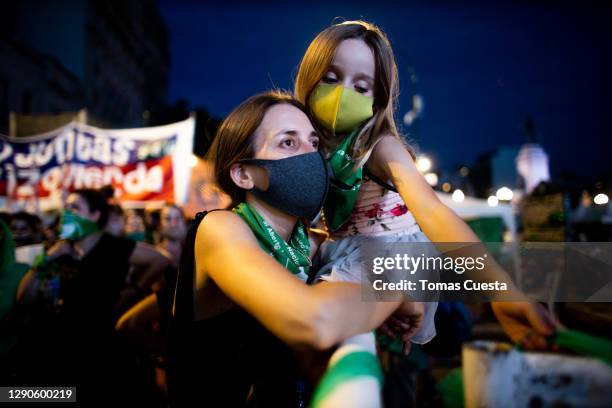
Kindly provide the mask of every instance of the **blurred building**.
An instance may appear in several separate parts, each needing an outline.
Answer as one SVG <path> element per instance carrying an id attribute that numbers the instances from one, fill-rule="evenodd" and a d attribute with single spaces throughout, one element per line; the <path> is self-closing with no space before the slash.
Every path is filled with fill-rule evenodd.
<path id="1" fill-rule="evenodd" d="M 170 60 L 166 28 L 153 0 L 127 1 L 66 0 L 48 1 L 25 0 L 18 2 L 7 2 L 0 6 L 0 21 L 3 25 L 0 47 L 2 62 L 0 70 L 0 132 L 8 133 L 8 114 L 11 110 L 17 114 L 45 114 L 76 111 L 86 107 L 90 123 L 102 126 L 117 127 L 142 126 L 147 120 L 148 112 L 159 108 L 165 101 Z"/>
<path id="2" fill-rule="evenodd" d="M 479 155 L 474 166 L 470 170 L 469 177 L 475 191 L 476 196 L 486 198 L 490 195 L 495 193 L 498 189 L 505 186 L 513 190 L 521 185 L 521 181 L 517 172 L 515 160 L 519 151 L 519 147 L 515 146 L 504 146 L 489 151 Z"/>

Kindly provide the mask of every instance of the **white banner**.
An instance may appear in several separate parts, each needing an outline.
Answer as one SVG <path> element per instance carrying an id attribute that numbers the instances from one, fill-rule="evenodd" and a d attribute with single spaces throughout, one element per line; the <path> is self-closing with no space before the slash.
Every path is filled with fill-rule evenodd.
<path id="1" fill-rule="evenodd" d="M 195 120 L 190 118 L 177 123 L 157 127 L 126 129 L 104 129 L 73 123 L 41 135 L 14 138 L 0 135 L 0 198 L 4 199 L 4 207 L 10 210 L 27 209 L 33 211 L 60 208 L 66 195 L 77 188 L 99 188 L 111 184 L 115 189 L 116 197 L 126 206 L 160 205 L 165 202 L 184 203 L 187 199 L 190 177 Z"/>

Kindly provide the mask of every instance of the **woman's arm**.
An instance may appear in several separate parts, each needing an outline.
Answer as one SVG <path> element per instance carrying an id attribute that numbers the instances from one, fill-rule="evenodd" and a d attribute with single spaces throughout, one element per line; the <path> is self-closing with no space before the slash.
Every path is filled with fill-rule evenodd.
<path id="1" fill-rule="evenodd" d="M 20 304 L 24 304 L 31 303 L 36 299 L 39 293 L 40 284 L 40 280 L 36 277 L 36 270 L 30 269 L 22 278 L 18 286 L 16 294 L 16 302 Z"/>
<path id="2" fill-rule="evenodd" d="M 353 335 L 371 330 L 378 326 L 399 306 L 401 302 L 362 302 L 361 285 L 353 283 L 331 283 L 308 286 L 293 276 L 270 256 L 261 250 L 252 232 L 238 216 L 230 212 L 218 211 L 207 215 L 198 229 L 195 250 L 198 287 L 205 277 L 209 276 L 226 295 L 246 310 L 283 341 L 294 346 L 308 346 L 320 349 L 326 349 Z"/>
<path id="3" fill-rule="evenodd" d="M 157 290 L 160 282 L 163 278 L 163 274 L 165 270 L 171 263 L 170 256 L 166 251 L 144 242 L 137 242 L 130 256 L 129 261 L 130 265 L 139 267 L 139 276 L 135 277 L 135 282 L 138 287 L 148 289 Z"/>
<path id="4" fill-rule="evenodd" d="M 134 343 L 138 345 L 143 346 L 149 351 L 154 351 L 157 346 L 158 348 L 159 336 L 155 333 L 154 326 L 161 321 L 161 312 L 158 305 L 157 299 L 157 295 L 153 293 L 143 299 L 131 308 L 120 317 L 115 326 L 115 330 L 124 334 Z"/>

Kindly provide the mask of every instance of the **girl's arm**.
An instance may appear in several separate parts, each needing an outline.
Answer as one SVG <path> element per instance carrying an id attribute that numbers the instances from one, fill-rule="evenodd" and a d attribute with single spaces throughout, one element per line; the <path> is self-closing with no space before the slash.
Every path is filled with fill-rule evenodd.
<path id="1" fill-rule="evenodd" d="M 293 276 L 274 259 L 261 250 L 252 232 L 237 215 L 226 211 L 217 211 L 207 215 L 198 228 L 195 247 L 198 282 L 209 276 L 226 295 L 252 315 L 283 341 L 294 346 L 308 346 L 320 349 L 326 349 L 353 335 L 371 330 L 377 327 L 399 306 L 401 302 L 365 302 L 361 300 L 361 285 L 353 283 L 331 283 L 308 286 Z"/>
<path id="2" fill-rule="evenodd" d="M 375 175 L 380 176 L 384 180 L 391 180 L 423 231 L 432 242 L 479 242 L 478 238 L 462 219 L 440 201 L 434 191 L 417 169 L 411 156 L 399 138 L 391 136 L 385 136 L 376 145 L 368 162 L 368 167 Z"/>
<path id="3" fill-rule="evenodd" d="M 481 242 L 462 219 L 440 201 L 435 193 L 417 169 L 411 156 L 403 144 L 398 138 L 391 136 L 385 136 L 377 143 L 368 162 L 369 170 L 384 180 L 391 180 L 423 231 L 432 242 Z M 552 333 L 554 326 L 553 320 L 546 310 L 531 302 L 492 302 L 493 309 L 503 328 L 513 341 L 520 341 L 526 344 L 524 339 L 530 334 L 536 335 L 528 345 L 534 348 L 542 348 L 546 343 L 541 336 L 547 336 Z M 489 271 L 492 275 L 505 273 L 494 265 Z M 523 295 L 519 292 L 516 297 Z"/>

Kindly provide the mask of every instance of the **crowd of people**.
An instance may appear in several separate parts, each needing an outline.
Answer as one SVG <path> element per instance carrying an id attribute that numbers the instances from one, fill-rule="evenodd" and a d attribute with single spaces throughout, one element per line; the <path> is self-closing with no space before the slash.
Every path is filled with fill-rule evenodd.
<path id="1" fill-rule="evenodd" d="M 92 396 L 100 393 L 100 387 L 112 387 L 114 394 L 130 395 L 142 402 L 143 395 L 159 401 L 157 394 L 164 392 L 163 363 L 164 316 L 168 316 L 176 272 L 188 223 L 179 206 L 169 205 L 153 210 L 124 209 L 112 196 L 112 189 L 77 189 L 67 197 L 64 213 L 46 214 L 46 224 L 36 215 L 23 212 L 1 214 L 3 258 L 2 280 L 2 358 L 2 384 L 80 385 L 79 394 Z"/>

